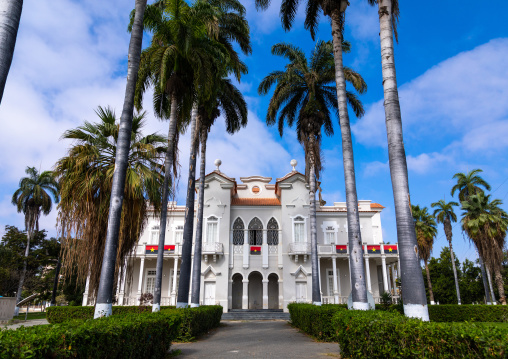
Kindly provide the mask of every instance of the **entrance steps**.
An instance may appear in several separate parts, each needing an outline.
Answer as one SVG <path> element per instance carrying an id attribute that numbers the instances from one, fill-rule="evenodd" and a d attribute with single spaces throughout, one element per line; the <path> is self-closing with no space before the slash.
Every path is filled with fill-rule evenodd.
<path id="1" fill-rule="evenodd" d="M 290 318 L 289 313 L 285 313 L 280 309 L 250 309 L 246 310 L 238 309 L 232 309 L 227 312 L 222 314 L 222 320 L 289 320 Z"/>

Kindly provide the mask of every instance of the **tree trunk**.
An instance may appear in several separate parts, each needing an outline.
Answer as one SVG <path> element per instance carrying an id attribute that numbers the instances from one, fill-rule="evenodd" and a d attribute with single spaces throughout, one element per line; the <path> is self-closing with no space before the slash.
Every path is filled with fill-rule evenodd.
<path id="1" fill-rule="evenodd" d="M 491 274 L 489 269 L 486 265 L 486 270 L 487 276 L 490 292 L 491 297 L 493 305 L 494 304 L 496 304 L 496 300 L 493 287 L 492 284 Z"/>
<path id="2" fill-rule="evenodd" d="M 315 156 L 313 152 L 315 147 L 314 140 L 314 135 L 310 134 L 310 153 L 308 154 L 310 158 L 309 182 L 310 188 L 309 196 L 310 206 L 310 224 L 311 246 L 311 257 L 312 279 L 312 300 L 314 305 L 322 305 L 319 276 L 319 271 L 317 245 L 316 207 L 316 186 L 315 163 Z"/>
<path id="3" fill-rule="evenodd" d="M 369 310 L 367 294 L 360 223 L 359 217 L 353 151 L 350 125 L 347 106 L 346 85 L 343 69 L 342 52 L 342 36 L 339 10 L 334 10 L 331 15 L 333 47 L 338 105 L 339 109 L 339 118 L 342 140 L 343 161 L 346 193 L 348 237 L 352 292 L 353 308 L 360 310 Z"/>
<path id="4" fill-rule="evenodd" d="M 0 105 L 2 100 L 5 86 L 7 78 L 12 61 L 22 10 L 23 4 L 23 0 L 2 0 L 0 3 Z"/>
<path id="5" fill-rule="evenodd" d="M 198 131 L 196 131 L 196 125 L 195 121 L 197 113 L 197 105 L 195 104 L 192 110 L 193 114 L 192 115 L 193 120 L 191 132 L 191 143 L 189 165 L 189 169 L 188 188 L 186 202 L 186 208 L 184 229 L 180 273 L 177 300 L 177 308 L 183 308 L 188 306 L 189 302 L 189 292 L 192 263 L 192 249 L 194 222 L 195 186 L 196 164 L 196 156 L 197 148 L 199 143 L 198 138 Z M 200 259 L 195 257 L 195 261 Z"/>
<path id="6" fill-rule="evenodd" d="M 199 306 L 201 275 L 201 266 L 202 244 L 203 222 L 204 191 L 205 187 L 206 154 L 207 130 L 203 128 L 201 131 L 201 148 L 200 171 L 199 195 L 197 216 L 196 233 L 194 252 L 194 258 L 192 276 L 191 306 L 191 307 L 195 307 Z"/>
<path id="7" fill-rule="evenodd" d="M 50 301 L 51 306 L 55 306 L 56 304 L 56 297 L 58 286 L 60 269 L 61 267 L 61 256 L 59 256 L 55 272 L 54 286 L 53 287 L 51 302 Z"/>
<path id="8" fill-rule="evenodd" d="M 504 288 L 504 283 L 502 275 L 498 267 L 497 267 L 495 268 L 494 269 L 494 276 L 497 287 L 498 287 L 499 301 L 502 305 L 506 305 L 506 298 Z"/>
<path id="9" fill-rule="evenodd" d="M 479 254 L 479 262 L 481 270 L 483 283 L 485 294 L 487 304 L 492 304 L 492 302 L 489 289 L 488 287 L 487 276 L 485 269 L 485 266 L 482 258 Z"/>
<path id="10" fill-rule="evenodd" d="M 29 254 L 29 249 L 31 240 L 33 233 L 33 228 L 28 228 L 27 231 L 27 242 L 25 252 L 25 257 L 23 263 L 23 267 L 20 278 L 16 295 L 16 299 L 15 316 L 19 315 L 19 308 L 17 304 L 21 301 L 22 291 L 23 286 L 26 274 L 27 266 L 27 258 Z M 28 223 L 32 223 L 31 221 Z"/>
<path id="11" fill-rule="evenodd" d="M 418 318 L 429 322 L 429 317 L 424 282 L 421 273 L 416 236 L 411 210 L 406 159 L 403 141 L 401 116 L 395 70 L 391 14 L 392 0 L 378 0 L 380 25 L 380 35 L 385 114 L 387 133 L 390 171 L 394 196 L 399 254 L 401 265 L 401 277 L 404 312 L 406 316 Z"/>
<path id="12" fill-rule="evenodd" d="M 434 295 L 433 296 L 432 286 L 430 278 L 430 274 L 427 260 L 424 261 L 426 273 L 428 285 L 430 301 L 431 304 L 435 304 Z"/>
<path id="13" fill-rule="evenodd" d="M 122 208 L 132 129 L 132 124 L 134 105 L 134 95 L 138 74 L 139 67 L 143 33 L 143 19 L 146 6 L 147 0 L 135 0 L 135 14 L 129 47 L 128 58 L 128 63 L 127 82 L 118 138 L 115 162 L 115 170 L 113 176 L 112 190 L 109 211 L 107 234 L 96 304 L 94 318 L 106 316 L 110 316 L 112 312 L 112 306 L 114 279 L 118 242 L 121 220 Z"/>
<path id="14" fill-rule="evenodd" d="M 444 221 L 444 228 L 447 239 L 449 243 L 450 252 L 453 272 L 454 274 L 454 278 L 455 282 L 458 305 L 461 305 L 461 301 L 459 285 L 456 267 L 455 263 L 455 259 L 452 244 L 452 231 L 451 222 L 450 220 L 447 216 Z"/>

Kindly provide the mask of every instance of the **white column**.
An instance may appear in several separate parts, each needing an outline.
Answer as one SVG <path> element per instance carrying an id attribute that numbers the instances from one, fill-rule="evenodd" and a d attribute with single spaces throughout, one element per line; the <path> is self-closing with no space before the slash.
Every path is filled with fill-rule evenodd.
<path id="1" fill-rule="evenodd" d="M 145 257 L 141 257 L 140 268 L 140 270 L 138 280 L 137 300 L 138 305 L 140 305 L 140 298 L 142 289 L 143 279 L 143 275 L 144 267 Z"/>
<path id="2" fill-rule="evenodd" d="M 283 309 L 284 305 L 284 289 L 283 282 L 280 278 L 278 281 L 279 289 L 279 299 L 278 297 L 279 303 L 279 309 Z"/>
<path id="3" fill-rule="evenodd" d="M 262 295 L 263 301 L 263 309 L 268 309 L 268 286 L 269 280 L 264 280 L 262 281 L 263 285 L 263 297 Z"/>
<path id="4" fill-rule="evenodd" d="M 397 254 L 398 263 L 397 264 L 397 276 L 400 280 L 401 276 L 401 273 L 400 258 L 399 254 Z"/>
<path id="5" fill-rule="evenodd" d="M 229 254 L 229 267 L 231 270 L 234 266 L 234 255 L 233 238 L 233 230 L 231 230 L 230 233 L 230 237 Z"/>
<path id="6" fill-rule="evenodd" d="M 391 265 L 392 277 L 393 287 L 394 295 L 397 295 L 396 290 L 397 286 L 396 285 L 395 266 L 395 264 L 393 264 Z"/>
<path id="7" fill-rule="evenodd" d="M 321 278 L 321 272 L 320 259 L 321 259 L 318 255 L 318 275 L 320 286 L 320 293 L 322 297 L 323 293 L 322 288 L 323 286 Z"/>
<path id="8" fill-rule="evenodd" d="M 387 264 L 386 266 L 387 268 L 387 272 L 388 286 L 388 290 L 391 294 L 392 287 L 391 286 L 390 266 L 390 265 Z"/>
<path id="9" fill-rule="evenodd" d="M 242 304 L 242 309 L 248 309 L 248 285 L 249 281 L 245 279 L 242 281 L 243 285 Z"/>
<path id="10" fill-rule="evenodd" d="M 231 278 L 228 282 L 228 306 L 227 310 L 232 309 L 232 287 L 233 281 Z"/>
<path id="11" fill-rule="evenodd" d="M 172 280 L 173 280 L 171 295 L 171 303 L 172 305 L 176 305 L 176 293 L 177 283 L 178 263 L 178 257 L 175 257 L 174 260 L 173 276 Z"/>
<path id="12" fill-rule="evenodd" d="M 263 236 L 262 241 L 262 264 L 263 268 L 267 269 L 269 265 L 268 260 L 268 253 L 267 234 L 267 230 L 263 230 L 262 233 Z"/>
<path id="13" fill-rule="evenodd" d="M 119 289 L 118 301 L 118 305 L 124 305 L 125 288 L 126 276 L 127 264 L 127 260 L 126 258 L 122 273 Z"/>
<path id="14" fill-rule="evenodd" d="M 168 284 L 168 290 L 167 294 L 168 298 L 171 298 L 172 286 L 172 279 L 173 275 L 172 274 L 172 269 L 169 269 Z M 171 299 L 168 300 L 171 301 Z"/>
<path id="15" fill-rule="evenodd" d="M 369 257 L 367 249 L 367 245 L 365 242 L 364 247 L 364 252 L 365 264 L 365 268 L 367 284 L 367 289 L 371 294 L 372 292 L 371 280 L 370 273 L 370 268 Z"/>
<path id="16" fill-rule="evenodd" d="M 245 230 L 244 233 L 244 237 L 243 256 L 243 267 L 244 269 L 248 269 L 249 267 L 249 262 L 250 250 L 248 234 L 248 230 Z"/>
<path id="17" fill-rule="evenodd" d="M 333 286 L 334 300 L 334 304 L 339 304 L 339 296 L 337 278 L 336 258 L 335 256 L 332 256 L 333 277 Z"/>
<path id="18" fill-rule="evenodd" d="M 383 287 L 385 292 L 388 292 L 388 283 L 386 267 L 386 259 L 384 254 L 382 251 L 381 262 L 382 260 L 382 265 L 383 283 Z M 381 292 L 380 294 L 382 294 Z"/>
<path id="19" fill-rule="evenodd" d="M 90 278 L 90 274 L 87 276 L 85 288 L 83 295 L 82 307 L 83 306 L 87 306 L 88 304 L 89 285 Z"/>
<path id="20" fill-rule="evenodd" d="M 283 268 L 283 258 L 282 254 L 283 250 L 282 243 L 282 231 L 280 228 L 278 231 L 278 268 L 281 269 Z"/>

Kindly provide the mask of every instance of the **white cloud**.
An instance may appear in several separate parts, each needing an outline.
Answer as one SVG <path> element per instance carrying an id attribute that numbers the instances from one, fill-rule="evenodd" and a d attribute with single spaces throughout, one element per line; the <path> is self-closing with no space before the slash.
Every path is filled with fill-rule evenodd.
<path id="1" fill-rule="evenodd" d="M 377 6 L 371 6 L 364 0 L 351 0 L 349 6 L 346 11 L 346 27 L 349 28 L 353 37 L 358 40 L 369 40 L 378 43 L 379 41 L 379 20 Z"/>

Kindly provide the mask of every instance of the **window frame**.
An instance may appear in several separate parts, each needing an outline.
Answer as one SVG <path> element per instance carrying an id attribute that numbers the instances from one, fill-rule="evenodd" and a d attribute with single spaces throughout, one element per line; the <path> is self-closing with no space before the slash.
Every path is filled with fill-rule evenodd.
<path id="1" fill-rule="evenodd" d="M 301 215 L 297 215 L 293 217 L 292 218 L 292 242 L 294 243 L 308 243 L 307 226 L 307 219 L 308 217 Z M 303 229 L 304 227 L 303 234 L 303 241 L 297 242 L 296 241 L 295 232 L 295 225 L 298 224 L 302 224 L 303 222 Z M 302 218 L 302 220 L 297 220 L 298 218 Z"/>
<path id="2" fill-rule="evenodd" d="M 210 216 L 206 218 L 205 230 L 205 242 L 203 242 L 207 244 L 220 243 L 219 238 L 220 238 L 219 234 L 219 230 L 220 226 L 219 227 L 220 222 L 220 218 L 214 215 L 210 215 Z M 216 228 L 217 228 L 215 235 L 216 237 L 214 242 L 210 242 L 209 237 L 209 232 L 208 227 L 209 229 L 209 224 L 216 224 Z"/>

